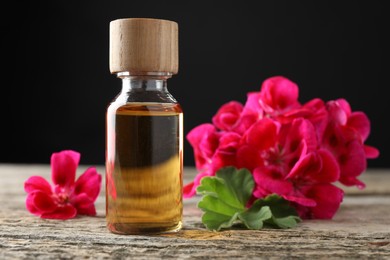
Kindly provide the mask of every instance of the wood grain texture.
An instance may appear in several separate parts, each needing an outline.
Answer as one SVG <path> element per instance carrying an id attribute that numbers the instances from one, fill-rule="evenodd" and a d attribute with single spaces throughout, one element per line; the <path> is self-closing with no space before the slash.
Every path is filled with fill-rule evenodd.
<path id="1" fill-rule="evenodd" d="M 113 234 L 106 230 L 104 188 L 96 203 L 98 213 L 96 217 L 79 217 L 65 221 L 41 219 L 28 213 L 24 204 L 26 195 L 23 190 L 23 183 L 29 176 L 40 175 L 49 178 L 50 170 L 49 165 L 0 165 L 0 259 L 161 259 L 165 258 L 180 259 L 377 259 L 390 259 L 390 172 L 386 170 L 372 170 L 363 174 L 361 180 L 367 183 L 367 188 L 360 191 L 349 189 L 340 209 L 332 220 L 307 220 L 301 223 L 296 228 L 287 230 L 269 229 L 254 231 L 236 229 L 219 232 L 207 231 L 201 222 L 202 213 L 196 206 L 199 197 L 184 200 L 184 228 L 180 232 L 165 235 L 135 236 L 125 236 Z M 189 182 L 196 172 L 190 168 L 185 168 L 185 183 Z M 81 166 L 78 170 L 78 176 L 85 168 Z M 99 172 L 104 174 L 103 167 L 98 167 Z"/>

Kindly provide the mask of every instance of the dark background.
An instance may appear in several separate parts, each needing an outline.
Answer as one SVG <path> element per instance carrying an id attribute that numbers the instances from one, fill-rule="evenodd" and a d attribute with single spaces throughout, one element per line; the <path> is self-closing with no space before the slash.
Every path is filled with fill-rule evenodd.
<path id="1" fill-rule="evenodd" d="M 49 163 L 52 152 L 67 149 L 78 150 L 82 155 L 81 164 L 104 164 L 105 146 L 105 113 L 107 105 L 120 91 L 121 81 L 109 73 L 109 21 L 120 18 L 141 17 L 169 19 L 179 23 L 179 74 L 168 81 L 169 90 L 182 106 L 185 113 L 185 134 L 199 124 L 209 122 L 220 106 L 232 99 L 245 103 L 247 91 L 258 91 L 265 78 L 282 74 L 297 83 L 300 88 L 299 100 L 303 103 L 317 96 L 326 101 L 342 97 L 348 100 L 353 110 L 365 111 L 371 121 L 371 134 L 366 143 L 378 148 L 382 155 L 377 159 L 368 161 L 370 167 L 390 167 L 390 161 L 386 159 L 390 153 L 389 126 L 388 66 L 389 60 L 389 10 L 383 1 L 165 1 L 27 1 L 9 1 L 2 6 L 1 25 L 1 121 L 1 139 L 0 162 L 11 163 Z M 194 165 L 192 148 L 185 139 L 185 165 Z"/>

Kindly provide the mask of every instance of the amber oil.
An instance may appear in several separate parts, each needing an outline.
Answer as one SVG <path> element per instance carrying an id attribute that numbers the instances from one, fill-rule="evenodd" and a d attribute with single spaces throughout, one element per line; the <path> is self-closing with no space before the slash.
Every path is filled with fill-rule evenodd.
<path id="1" fill-rule="evenodd" d="M 182 110 L 179 104 L 163 103 L 131 103 L 118 107 L 110 107 L 107 112 L 107 138 L 112 147 L 107 147 L 106 192 L 106 216 L 108 229 L 114 233 L 125 234 L 173 232 L 179 230 L 182 225 L 182 176 L 183 172 L 182 165 L 183 156 L 182 151 Z"/>

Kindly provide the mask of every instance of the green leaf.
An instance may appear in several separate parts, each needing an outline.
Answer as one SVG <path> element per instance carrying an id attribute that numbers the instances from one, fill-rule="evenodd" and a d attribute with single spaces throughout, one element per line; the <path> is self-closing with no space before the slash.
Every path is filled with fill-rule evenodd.
<path id="1" fill-rule="evenodd" d="M 234 192 L 231 191 L 228 187 L 228 185 L 224 179 L 217 177 L 203 177 L 200 184 L 197 188 L 197 193 L 209 197 L 214 197 L 220 200 L 228 207 L 230 207 L 240 211 L 246 209 L 237 197 Z"/>
<path id="2" fill-rule="evenodd" d="M 271 218 L 272 217 L 272 213 L 269 207 L 265 206 L 259 209 L 251 207 L 250 209 L 246 211 L 239 214 L 238 216 L 239 218 L 244 224 L 248 229 L 253 229 L 258 230 L 262 228 L 263 226 L 263 222 Z"/>
<path id="3" fill-rule="evenodd" d="M 242 208 L 237 208 L 232 206 L 228 204 L 224 201 L 217 197 L 212 196 L 208 195 L 209 196 L 205 196 L 198 204 L 198 207 L 207 211 L 208 212 L 212 212 L 216 214 L 228 216 L 233 216 L 235 213 L 244 211 L 246 209 Z"/>
<path id="4" fill-rule="evenodd" d="M 215 177 L 206 177 L 202 178 L 201 183 L 197 188 L 197 193 L 203 195 L 202 199 L 198 204 L 198 208 L 202 209 L 205 213 L 202 217 L 202 221 L 208 229 L 218 231 L 222 228 L 228 228 L 232 226 L 237 219 L 238 214 L 246 210 L 245 205 L 249 199 L 254 185 L 253 179 L 249 171 L 245 170 L 236 171 L 233 167 L 227 167 L 217 172 Z M 248 192 L 248 187 L 251 190 Z"/>
<path id="5" fill-rule="evenodd" d="M 270 225 L 279 228 L 291 228 L 296 226 L 301 220 L 298 215 L 295 209 L 291 206 L 290 206 L 288 201 L 279 196 L 275 194 L 271 194 L 265 198 L 257 201 L 252 205 L 252 208 L 259 209 L 265 206 L 269 206 L 272 213 L 272 217 L 264 222 Z"/>
<path id="6" fill-rule="evenodd" d="M 225 228 L 230 228 L 234 223 L 237 219 L 238 215 L 238 213 L 236 213 L 232 216 L 222 215 L 217 213 L 211 212 L 206 212 L 202 217 L 202 222 L 203 222 L 207 229 L 215 231 L 220 231 L 220 229 Z"/>
<path id="7" fill-rule="evenodd" d="M 265 222 L 268 223 L 272 226 L 278 227 L 283 229 L 292 228 L 296 226 L 302 220 L 297 216 L 286 216 L 288 217 L 278 218 L 273 217 L 269 220 Z"/>
<path id="8" fill-rule="evenodd" d="M 254 187 L 254 182 L 253 177 L 249 170 L 243 168 L 238 170 L 233 167 L 226 167 L 216 172 L 216 176 L 224 180 L 227 187 L 234 197 L 239 201 L 241 205 L 245 205 L 250 198 L 252 194 Z"/>
<path id="9" fill-rule="evenodd" d="M 294 208 L 291 207 L 287 201 L 277 195 L 271 195 L 263 199 L 255 201 L 249 209 L 245 208 L 251 196 L 254 186 L 254 182 L 252 174 L 246 169 L 237 169 L 233 167 L 226 167 L 221 169 L 212 177 L 203 177 L 200 184 L 197 188 L 197 194 L 203 196 L 197 205 L 204 213 L 201 220 L 207 229 L 218 231 L 224 228 L 229 228 L 238 222 L 242 222 L 246 228 L 259 230 L 266 224 L 279 228 L 290 228 L 295 226 L 300 220 Z"/>

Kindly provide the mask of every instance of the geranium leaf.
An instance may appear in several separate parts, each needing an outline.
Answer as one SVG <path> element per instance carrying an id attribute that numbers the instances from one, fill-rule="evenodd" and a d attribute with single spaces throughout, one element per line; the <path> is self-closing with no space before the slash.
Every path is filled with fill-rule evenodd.
<path id="1" fill-rule="evenodd" d="M 282 198 L 276 195 L 271 195 L 263 199 L 256 200 L 249 209 L 245 208 L 251 196 L 254 186 L 254 182 L 252 174 L 246 169 L 237 169 L 233 167 L 226 167 L 219 170 L 215 176 L 203 177 L 200 184 L 197 188 L 197 195 L 204 195 L 197 205 L 204 213 L 201 220 L 207 229 L 218 231 L 224 228 L 229 228 L 237 222 L 241 222 L 249 229 L 261 229 L 265 223 L 274 227 L 283 228 L 289 228 L 295 226 L 300 220 L 295 210 Z"/>
<path id="2" fill-rule="evenodd" d="M 268 220 L 265 222 L 270 224 L 270 225 L 284 229 L 291 228 L 295 227 L 301 220 L 298 216 L 289 216 L 280 218 L 273 217 L 269 220 Z"/>
<path id="3" fill-rule="evenodd" d="M 206 177 L 202 178 L 201 183 L 197 188 L 197 193 L 203 195 L 217 197 L 222 203 L 237 209 L 239 211 L 245 210 L 245 206 L 251 195 L 254 187 L 254 181 L 252 176 L 250 172 L 246 169 L 242 169 L 238 170 L 233 167 L 226 167 L 221 169 L 216 173 L 216 177 Z"/>
<path id="4" fill-rule="evenodd" d="M 272 213 L 269 207 L 268 206 L 264 206 L 259 209 L 253 207 L 246 211 L 239 214 L 239 218 L 244 224 L 248 229 L 253 229 L 258 230 L 262 228 L 263 226 L 263 222 L 271 218 L 272 217 Z"/>
<path id="5" fill-rule="evenodd" d="M 208 229 L 218 231 L 222 228 L 230 228 L 238 218 L 239 213 L 243 212 L 247 209 L 245 206 L 251 195 L 254 185 L 253 177 L 249 171 L 245 169 L 237 170 L 232 167 L 227 167 L 218 171 L 215 177 L 203 177 L 200 184 L 197 188 L 197 193 L 204 196 L 198 204 L 198 208 L 202 209 L 204 213 L 202 217 L 202 221 Z"/>
<path id="6" fill-rule="evenodd" d="M 245 169 L 246 168 L 238 169 L 231 167 L 226 167 L 219 170 L 216 174 L 216 176 L 224 180 L 226 185 L 229 190 L 240 203 L 241 205 L 245 205 L 250 198 L 254 187 L 254 182 L 253 177 L 249 170 Z"/>
<path id="7" fill-rule="evenodd" d="M 272 213 L 272 217 L 265 222 L 272 226 L 279 228 L 291 228 L 296 226 L 301 220 L 298 215 L 295 209 L 291 206 L 290 206 L 288 201 L 279 196 L 275 194 L 272 194 L 261 200 L 257 200 L 252 206 L 258 209 L 266 206 L 270 207 Z"/>
<path id="8" fill-rule="evenodd" d="M 238 213 L 236 213 L 232 216 L 230 216 L 219 214 L 214 212 L 210 212 L 208 211 L 203 214 L 202 218 L 202 222 L 203 222 L 207 229 L 215 231 L 220 231 L 220 229 L 225 228 L 230 228 L 234 223 L 237 219 Z"/>
<path id="9" fill-rule="evenodd" d="M 243 207 L 239 208 L 238 207 L 234 207 L 226 203 L 223 199 L 209 195 L 207 195 L 203 197 L 203 199 L 198 203 L 198 207 L 206 211 L 207 212 L 212 212 L 218 214 L 222 216 L 231 216 L 238 212 L 241 212 L 245 210 Z"/>

